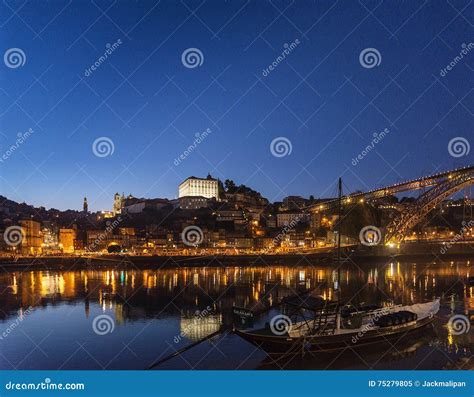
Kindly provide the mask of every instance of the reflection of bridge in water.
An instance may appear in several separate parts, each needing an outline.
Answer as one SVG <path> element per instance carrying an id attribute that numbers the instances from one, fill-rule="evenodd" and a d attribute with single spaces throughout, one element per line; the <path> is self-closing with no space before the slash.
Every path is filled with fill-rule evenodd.
<path id="1" fill-rule="evenodd" d="M 423 190 L 417 199 L 412 202 L 404 203 L 399 209 L 399 213 L 390 223 L 387 227 L 384 239 L 386 244 L 393 243 L 400 243 L 405 239 L 413 228 L 444 200 L 453 194 L 468 186 L 472 185 L 474 180 L 474 166 L 470 166 L 461 168 L 411 180 L 384 187 L 365 192 L 354 193 L 343 197 L 342 203 L 345 204 L 368 201 L 385 197 L 408 191 Z M 307 207 L 309 210 L 315 212 L 321 211 L 322 212 L 337 208 L 339 202 L 338 198 Z"/>

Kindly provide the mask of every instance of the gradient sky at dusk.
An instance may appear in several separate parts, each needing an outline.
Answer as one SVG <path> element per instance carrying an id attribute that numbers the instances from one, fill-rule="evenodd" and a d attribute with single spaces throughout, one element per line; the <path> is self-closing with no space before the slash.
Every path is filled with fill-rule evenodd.
<path id="1" fill-rule="evenodd" d="M 142 197 L 176 197 L 178 183 L 190 175 L 228 178 L 252 187 L 274 202 L 290 194 L 319 197 L 334 194 L 336 180 L 341 174 L 350 190 L 364 190 L 472 163 L 473 148 L 468 155 L 457 158 L 448 155 L 448 141 L 460 136 L 473 142 L 474 98 L 473 87 L 474 49 L 442 78 L 439 73 L 460 53 L 463 45 L 474 41 L 474 3 L 467 1 L 317 1 L 274 2 L 254 1 L 179 1 L 9 2 L 0 5 L 1 55 L 10 48 L 21 48 L 27 56 L 24 67 L 12 68 L 0 63 L 0 142 L 2 154 L 16 142 L 17 134 L 32 128 L 34 133 L 0 164 L 0 194 L 17 201 L 62 209 L 81 208 L 83 196 L 88 196 L 91 210 L 110 209 L 115 191 Z M 96 137 L 110 137 L 116 146 L 113 155 L 102 158 L 95 156 L 91 148 Z M 181 53 L 191 47 L 200 49 L 205 57 L 202 65 L 192 69 L 182 66 Z M 277 159 L 269 150 L 272 139 L 282 136 L 292 141 L 291 155 Z M 360 66 L 359 53 L 366 48 L 376 48 L 382 56 L 380 65 L 370 69 Z M 390 132 L 356 167 L 351 162 L 373 139 L 373 134 L 388 128 Z M 213 132 L 177 167 L 174 160 L 207 128 Z M 83 74 L 118 38 L 123 42 L 89 78 Z M 301 42 L 266 78 L 261 73 L 296 38 Z"/>

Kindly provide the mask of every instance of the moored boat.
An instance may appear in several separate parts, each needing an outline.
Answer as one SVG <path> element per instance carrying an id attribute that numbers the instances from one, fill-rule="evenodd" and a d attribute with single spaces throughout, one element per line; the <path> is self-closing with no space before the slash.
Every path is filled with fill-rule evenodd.
<path id="1" fill-rule="evenodd" d="M 337 310 L 331 313 L 327 312 L 320 312 L 318 316 L 310 320 L 305 320 L 285 325 L 286 329 L 268 323 L 264 328 L 249 330 L 234 329 L 235 333 L 244 339 L 261 348 L 270 354 L 298 354 L 306 352 L 329 351 L 335 351 L 349 347 L 355 348 L 386 341 L 419 330 L 432 322 L 435 314 L 439 311 L 440 303 L 439 298 L 429 302 L 404 306 L 400 305 L 364 311 L 353 311 L 344 315 L 343 310 Z"/>

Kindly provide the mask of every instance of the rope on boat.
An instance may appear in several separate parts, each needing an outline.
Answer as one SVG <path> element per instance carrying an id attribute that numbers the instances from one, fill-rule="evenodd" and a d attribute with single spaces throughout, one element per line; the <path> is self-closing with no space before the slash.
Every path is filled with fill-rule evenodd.
<path id="1" fill-rule="evenodd" d="M 154 362 L 149 366 L 145 370 L 149 370 L 185 352 L 205 341 L 211 339 L 216 336 L 224 332 L 221 330 L 219 330 L 215 332 L 210 334 L 203 338 L 185 347 L 162 359 L 160 359 Z"/>

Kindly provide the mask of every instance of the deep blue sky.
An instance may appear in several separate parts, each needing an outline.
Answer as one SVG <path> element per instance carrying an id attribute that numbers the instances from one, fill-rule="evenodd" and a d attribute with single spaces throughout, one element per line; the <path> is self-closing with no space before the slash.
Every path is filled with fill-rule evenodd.
<path id="1" fill-rule="evenodd" d="M 0 63 L 0 141 L 3 153 L 16 142 L 17 134 L 32 128 L 35 132 L 0 165 L 0 194 L 18 201 L 62 209 L 81 207 L 83 195 L 88 197 L 91 210 L 110 209 L 114 191 L 137 196 L 175 198 L 179 182 L 190 175 L 230 178 L 259 190 L 272 201 L 291 194 L 320 197 L 335 193 L 335 181 L 341 174 L 350 190 L 363 190 L 471 163 L 473 150 L 466 156 L 455 158 L 449 155 L 447 145 L 454 136 L 472 140 L 474 97 L 473 89 L 474 49 L 442 78 L 439 72 L 460 53 L 463 43 L 474 41 L 474 4 L 467 1 L 338 1 L 267 2 L 263 1 L 185 1 L 137 2 L 131 1 L 9 2 L 0 5 L 1 56 L 10 48 L 21 48 L 27 56 L 25 65 L 15 69 Z M 115 150 L 112 156 L 96 158 L 91 148 L 95 139 L 104 136 L 113 139 Z M 192 69 L 182 66 L 181 53 L 192 46 L 203 51 L 204 64 Z M 282 135 L 292 141 L 292 155 L 276 158 L 270 151 L 271 140 Z M 382 56 L 380 65 L 370 69 L 360 66 L 359 54 L 364 48 L 376 48 Z M 351 161 L 373 140 L 373 134 L 388 128 L 391 132 L 355 167 Z M 121 40 L 123 44 L 89 77 L 83 75 L 111 43 Z M 172 162 L 208 127 L 213 131 L 178 167 Z M 266 78 L 261 74 L 292 41 L 301 42 Z"/>

